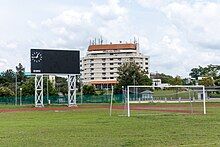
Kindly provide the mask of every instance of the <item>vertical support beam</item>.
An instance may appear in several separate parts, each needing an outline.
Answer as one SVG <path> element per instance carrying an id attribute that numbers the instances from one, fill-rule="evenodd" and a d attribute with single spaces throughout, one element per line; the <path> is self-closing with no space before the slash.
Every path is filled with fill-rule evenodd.
<path id="1" fill-rule="evenodd" d="M 206 101 L 205 90 L 205 86 L 201 87 L 203 88 L 203 104 L 204 114 L 206 114 Z"/>
<path id="2" fill-rule="evenodd" d="M 128 117 L 130 117 L 130 103 L 129 98 L 130 100 L 129 91 L 129 86 L 127 86 L 127 105 Z"/>
<path id="3" fill-rule="evenodd" d="M 112 114 L 112 106 L 113 98 L 114 90 L 113 92 L 114 88 L 112 85 L 111 97 L 110 102 L 110 117 Z"/>
<path id="4" fill-rule="evenodd" d="M 68 107 L 75 106 L 76 106 L 76 75 L 68 75 Z"/>
<path id="5" fill-rule="evenodd" d="M 43 75 L 41 74 L 37 75 L 39 74 L 35 75 L 35 107 L 44 107 L 43 102 Z"/>
<path id="6" fill-rule="evenodd" d="M 17 71 L 15 74 L 15 105 L 17 105 L 17 86 L 18 88 L 17 83 Z"/>

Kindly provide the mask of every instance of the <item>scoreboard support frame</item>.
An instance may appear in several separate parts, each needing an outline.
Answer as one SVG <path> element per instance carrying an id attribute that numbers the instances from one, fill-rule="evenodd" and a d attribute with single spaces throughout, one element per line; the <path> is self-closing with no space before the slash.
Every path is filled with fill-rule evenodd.
<path id="1" fill-rule="evenodd" d="M 76 103 L 76 89 L 77 91 L 76 86 L 76 81 L 77 75 L 73 75 L 71 74 L 69 75 L 68 76 L 68 107 L 77 106 Z"/>
<path id="2" fill-rule="evenodd" d="M 43 74 L 36 74 L 35 77 L 35 107 L 44 107 L 43 102 Z"/>

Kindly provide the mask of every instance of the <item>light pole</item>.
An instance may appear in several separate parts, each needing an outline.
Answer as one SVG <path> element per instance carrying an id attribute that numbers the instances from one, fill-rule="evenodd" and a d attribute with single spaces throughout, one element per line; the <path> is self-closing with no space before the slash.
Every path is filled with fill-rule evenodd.
<path id="1" fill-rule="evenodd" d="M 47 77 L 47 100 L 50 105 L 49 99 L 49 95 L 48 84 L 49 74 Z"/>
<path id="2" fill-rule="evenodd" d="M 22 88 L 20 88 L 20 107 L 22 104 Z"/>
<path id="3" fill-rule="evenodd" d="M 136 77 L 135 72 L 133 76 L 132 75 L 133 81 L 133 85 L 135 86 L 135 79 Z M 136 89 L 134 86 L 134 97 L 136 101 Z"/>
<path id="4" fill-rule="evenodd" d="M 17 105 L 17 71 L 15 74 L 15 105 Z"/>
<path id="5" fill-rule="evenodd" d="M 81 101 L 81 105 L 83 102 L 83 96 L 82 98 L 83 94 L 83 88 L 82 77 L 80 77 L 80 89 Z"/>

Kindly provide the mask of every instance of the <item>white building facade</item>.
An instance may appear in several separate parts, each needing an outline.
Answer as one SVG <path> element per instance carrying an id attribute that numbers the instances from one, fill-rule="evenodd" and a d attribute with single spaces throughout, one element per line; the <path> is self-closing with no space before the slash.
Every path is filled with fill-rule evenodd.
<path id="1" fill-rule="evenodd" d="M 137 65 L 139 65 L 143 71 L 144 69 L 148 74 L 149 72 L 149 56 L 146 56 L 140 53 L 138 48 L 138 44 L 136 43 L 128 43 L 124 44 L 120 43 L 121 44 L 107 44 L 91 45 L 88 47 L 88 51 L 85 57 L 81 59 L 81 75 L 83 84 L 93 85 L 97 88 L 103 88 L 110 87 L 110 85 L 118 84 L 117 83 L 118 72 L 117 68 L 123 64 L 123 63 L 128 62 L 135 61 Z"/>

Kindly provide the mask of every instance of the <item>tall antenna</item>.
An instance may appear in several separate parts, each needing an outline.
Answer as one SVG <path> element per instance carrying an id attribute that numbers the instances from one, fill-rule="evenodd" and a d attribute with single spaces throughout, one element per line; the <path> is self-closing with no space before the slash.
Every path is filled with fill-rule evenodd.
<path id="1" fill-rule="evenodd" d="M 100 39 L 101 37 L 101 45 L 103 42 L 102 36 L 101 35 Z"/>

